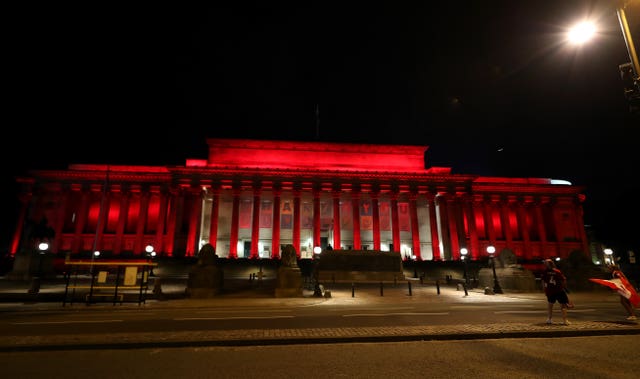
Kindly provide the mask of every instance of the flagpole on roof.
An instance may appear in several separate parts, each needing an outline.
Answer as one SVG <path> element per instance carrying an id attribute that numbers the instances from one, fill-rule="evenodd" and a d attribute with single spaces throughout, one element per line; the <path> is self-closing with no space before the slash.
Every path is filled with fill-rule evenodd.
<path id="1" fill-rule="evenodd" d="M 320 104 L 316 103 L 315 111 L 315 115 L 316 123 L 315 122 L 316 130 L 316 140 L 319 140 L 320 138 L 320 124 L 319 109 L 319 105 Z"/>

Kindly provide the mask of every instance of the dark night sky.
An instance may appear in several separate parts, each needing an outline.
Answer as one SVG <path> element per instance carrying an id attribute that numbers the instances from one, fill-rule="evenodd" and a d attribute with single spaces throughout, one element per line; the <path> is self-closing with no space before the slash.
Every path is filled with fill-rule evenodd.
<path id="1" fill-rule="evenodd" d="M 70 163 L 92 163 L 165 165 L 184 164 L 186 158 L 206 158 L 206 138 L 218 137 L 428 145 L 428 164 L 451 167 L 454 173 L 564 179 L 586 187 L 585 217 L 600 239 L 614 248 L 640 250 L 637 171 L 640 117 L 629 114 L 617 65 L 630 61 L 612 1 L 485 0 L 458 2 L 393 2 L 388 4 L 329 2 L 282 6 L 227 5 L 106 8 L 18 8 L 11 16 L 16 24 L 4 55 L 11 67 L 5 70 L 9 97 L 3 131 L 3 184 L 10 186 L 15 176 L 30 168 L 65 168 Z M 603 30 L 593 42 L 578 48 L 564 44 L 566 27 L 587 14 L 598 20 Z M 8 190 L 0 238 L 8 241 L 15 224 L 15 194 Z M 635 0 L 626 9 L 636 45 L 640 44 L 640 1 Z M 316 128 L 315 106 L 319 106 L 320 128 Z"/>

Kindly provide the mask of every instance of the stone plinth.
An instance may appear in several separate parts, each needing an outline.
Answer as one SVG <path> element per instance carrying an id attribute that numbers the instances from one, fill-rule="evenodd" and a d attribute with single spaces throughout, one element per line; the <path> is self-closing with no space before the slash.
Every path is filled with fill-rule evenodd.
<path id="1" fill-rule="evenodd" d="M 405 279 L 401 257 L 399 253 L 371 250 L 333 250 L 331 251 L 323 252 L 316 267 L 318 280 L 322 282 L 359 281 L 393 281 Z"/>
<path id="2" fill-rule="evenodd" d="M 192 298 L 210 298 L 216 296 L 223 290 L 224 276 L 223 270 L 217 264 L 217 256 L 212 245 L 206 243 L 200 251 L 198 255 L 198 263 L 191 268 L 188 276 L 187 287 L 185 291 L 187 297 Z"/>
<path id="3" fill-rule="evenodd" d="M 284 247 L 281 256 L 281 266 L 278 268 L 276 280 L 275 297 L 301 297 L 303 294 L 303 284 L 301 271 L 297 264 L 297 257 L 295 249 L 292 245 L 289 244 Z"/>
<path id="4" fill-rule="evenodd" d="M 223 270 L 216 266 L 194 266 L 189 273 L 186 291 L 187 297 L 194 298 L 211 298 L 221 293 L 223 289 Z"/>
<path id="5" fill-rule="evenodd" d="M 277 272 L 276 286 L 275 291 L 275 297 L 299 297 L 303 296 L 303 284 L 301 270 L 297 267 L 280 267 Z"/>

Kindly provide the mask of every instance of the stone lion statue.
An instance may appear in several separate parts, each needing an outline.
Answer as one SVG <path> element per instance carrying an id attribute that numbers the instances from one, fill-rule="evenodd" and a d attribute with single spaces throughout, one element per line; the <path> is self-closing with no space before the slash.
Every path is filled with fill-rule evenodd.
<path id="1" fill-rule="evenodd" d="M 283 249 L 281 256 L 281 265 L 285 267 L 298 267 L 297 264 L 297 255 L 295 249 L 292 244 L 287 244 Z"/>
<path id="2" fill-rule="evenodd" d="M 215 252 L 215 248 L 211 244 L 207 243 L 207 244 L 203 245 L 198 254 L 198 258 L 197 265 L 204 266 L 215 265 L 218 257 Z"/>

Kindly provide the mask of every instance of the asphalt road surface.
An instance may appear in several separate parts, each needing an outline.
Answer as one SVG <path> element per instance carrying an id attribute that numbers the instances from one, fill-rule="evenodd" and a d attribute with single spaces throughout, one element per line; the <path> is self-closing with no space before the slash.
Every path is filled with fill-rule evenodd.
<path id="1" fill-rule="evenodd" d="M 636 379 L 640 370 L 640 361 L 637 356 L 640 343 L 637 335 L 625 336 L 610 336 L 555 338 L 495 339 L 488 340 L 428 341 L 390 343 L 365 343 L 269 346 L 159 348 L 21 352 L 0 352 L 0 363 L 4 377 L 11 378 L 133 378 L 191 378 L 264 378 L 323 378 L 444 378 L 448 379 L 463 378 L 523 378 Z"/>

